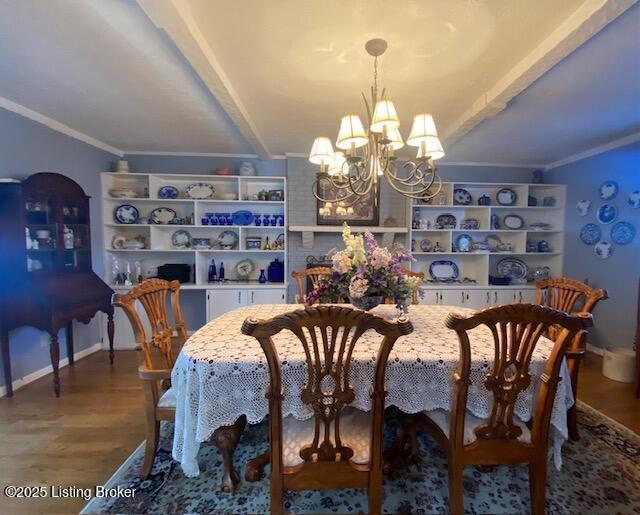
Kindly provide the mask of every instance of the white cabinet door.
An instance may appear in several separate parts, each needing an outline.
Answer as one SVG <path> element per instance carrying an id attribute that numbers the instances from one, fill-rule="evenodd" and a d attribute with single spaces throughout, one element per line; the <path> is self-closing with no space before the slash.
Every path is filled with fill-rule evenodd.
<path id="1" fill-rule="evenodd" d="M 474 309 L 482 309 L 491 306 L 491 292 L 488 290 L 484 290 L 472 289 L 465 292 L 465 306 Z"/>
<path id="2" fill-rule="evenodd" d="M 517 302 L 526 303 L 536 303 L 536 293 L 535 289 L 524 289 L 522 290 L 518 290 L 517 295 Z"/>
<path id="3" fill-rule="evenodd" d="M 271 289 L 264 289 L 248 290 L 246 291 L 247 297 L 247 305 L 258 304 L 284 304 L 286 297 L 286 290 L 282 288 L 275 288 Z"/>
<path id="4" fill-rule="evenodd" d="M 495 290 L 490 290 L 490 306 L 505 304 L 510 304 L 516 302 L 517 295 L 516 294 L 516 290 L 506 289 L 499 289 Z"/>
<path id="5" fill-rule="evenodd" d="M 439 297 L 439 304 L 447 306 L 465 306 L 464 302 L 466 295 L 466 290 L 450 289 L 452 290 L 441 290 Z"/>
<path id="6" fill-rule="evenodd" d="M 236 289 L 221 289 L 219 290 L 207 290 L 207 321 L 211 320 L 229 311 L 246 305 L 247 301 L 246 290 Z"/>
<path id="7" fill-rule="evenodd" d="M 419 299 L 420 304 L 431 305 L 435 305 L 440 304 L 440 292 L 439 290 L 423 288 L 424 296 Z"/>

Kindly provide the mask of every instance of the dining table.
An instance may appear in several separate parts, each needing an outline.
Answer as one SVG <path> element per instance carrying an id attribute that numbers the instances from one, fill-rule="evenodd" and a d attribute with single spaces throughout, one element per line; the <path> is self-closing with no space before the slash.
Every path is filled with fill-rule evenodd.
<path id="1" fill-rule="evenodd" d="M 188 338 L 179 354 L 172 371 L 172 387 L 175 393 L 176 409 L 172 455 L 180 464 L 185 475 L 192 477 L 199 475 L 198 452 L 201 442 L 212 441 L 223 454 L 222 490 L 232 490 L 239 477 L 233 469 L 233 453 L 245 424 L 258 424 L 269 414 L 265 392 L 270 380 L 265 358 L 257 339 L 241 334 L 242 323 L 248 317 L 266 319 L 305 307 L 300 304 L 255 305 L 230 311 L 210 321 Z M 458 334 L 445 326 L 445 319 L 452 311 L 463 315 L 474 313 L 471 309 L 455 306 L 429 305 L 411 305 L 408 314 L 415 331 L 398 339 L 389 357 L 386 374 L 388 393 L 386 404 L 409 414 L 440 409 L 449 410 L 455 370 L 460 356 Z M 305 420 L 313 416 L 310 407 L 301 401 L 300 394 L 307 380 L 306 362 L 302 345 L 293 333 L 284 330 L 272 338 L 280 358 L 284 385 L 283 415 Z M 467 411 L 476 417 L 488 418 L 492 404 L 492 394 L 484 385 L 485 375 L 490 372 L 494 359 L 494 343 L 490 330 L 483 325 L 469 331 L 472 355 Z M 365 412 L 373 409 L 368 389 L 372 383 L 376 356 L 381 337 L 371 329 L 360 338 L 353 352 L 350 379 L 356 397 L 351 405 Z M 550 453 L 557 469 L 561 467 L 561 447 L 568 437 L 567 410 L 574 402 L 567 366 L 563 361 L 551 418 Z M 524 422 L 530 421 L 535 408 L 536 392 L 554 342 L 542 336 L 533 353 L 530 366 L 531 385 L 520 394 L 516 404 L 515 415 Z M 399 313 L 394 305 L 384 304 L 369 312 L 389 319 L 395 319 Z"/>

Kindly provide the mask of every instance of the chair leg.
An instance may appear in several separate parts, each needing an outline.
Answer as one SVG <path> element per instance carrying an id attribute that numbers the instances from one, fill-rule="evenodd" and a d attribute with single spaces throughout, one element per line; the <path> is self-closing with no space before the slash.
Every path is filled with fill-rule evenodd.
<path id="1" fill-rule="evenodd" d="M 276 481 L 272 476 L 271 480 L 270 493 L 270 511 L 271 515 L 281 515 L 283 512 L 282 504 L 283 502 L 283 492 L 282 487 L 277 480 Z"/>
<path id="2" fill-rule="evenodd" d="M 368 495 L 369 507 L 369 515 L 380 515 L 382 512 L 382 486 L 381 484 L 376 487 L 369 487 Z"/>
<path id="3" fill-rule="evenodd" d="M 454 515 L 462 515 L 464 512 L 463 471 L 463 467 L 454 463 L 451 459 L 451 457 L 448 465 L 449 487 L 449 496 L 450 512 Z"/>
<path id="4" fill-rule="evenodd" d="M 545 498 L 546 482 L 547 466 L 546 459 L 539 459 L 534 462 L 529 464 L 529 480 L 530 484 L 531 512 L 535 515 L 544 515 L 545 511 Z"/>
<path id="5" fill-rule="evenodd" d="M 158 445 L 160 428 L 160 421 L 157 420 L 153 423 L 147 423 L 145 447 L 145 454 L 140 476 L 142 480 L 146 480 L 148 477 L 152 469 Z"/>

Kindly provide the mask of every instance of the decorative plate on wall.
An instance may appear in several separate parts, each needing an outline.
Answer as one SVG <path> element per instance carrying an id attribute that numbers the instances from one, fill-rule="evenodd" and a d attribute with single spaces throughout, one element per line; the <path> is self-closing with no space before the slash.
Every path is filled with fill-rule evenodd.
<path id="1" fill-rule="evenodd" d="M 593 245 L 597 243 L 601 237 L 601 229 L 598 225 L 591 223 L 584 225 L 580 231 L 580 239 L 584 244 L 589 245 Z"/>
<path id="2" fill-rule="evenodd" d="M 640 190 L 634 190 L 629 194 L 628 199 L 628 203 L 632 208 L 636 209 L 640 208 Z"/>
<path id="3" fill-rule="evenodd" d="M 163 199 L 177 199 L 179 195 L 179 190 L 175 186 L 167 185 L 159 188 L 158 193 L 158 198 Z"/>
<path id="4" fill-rule="evenodd" d="M 586 199 L 584 199 L 579 201 L 576 205 L 576 210 L 579 216 L 586 216 L 589 212 L 591 205 L 591 201 Z"/>
<path id="5" fill-rule="evenodd" d="M 603 224 L 609 224 L 613 222 L 617 217 L 617 209 L 614 205 L 610 204 L 604 204 L 598 208 L 596 216 L 598 221 Z"/>
<path id="6" fill-rule="evenodd" d="M 472 200 L 472 196 L 467 190 L 460 188 L 455 188 L 453 194 L 454 204 L 461 205 L 467 205 L 471 204 Z"/>
<path id="7" fill-rule="evenodd" d="M 610 180 L 603 182 L 600 186 L 598 190 L 600 199 L 604 200 L 608 200 L 612 199 L 618 194 L 619 188 L 617 182 Z"/>
<path id="8" fill-rule="evenodd" d="M 219 234 L 218 242 L 220 246 L 223 250 L 232 250 L 236 248 L 239 240 L 238 234 L 234 231 L 226 230 Z"/>
<path id="9" fill-rule="evenodd" d="M 509 188 L 502 188 L 497 192 L 496 196 L 496 200 L 499 205 L 504 206 L 511 206 L 515 204 L 517 200 L 517 193 L 513 189 Z"/>
<path id="10" fill-rule="evenodd" d="M 177 219 L 177 213 L 173 209 L 165 207 L 159 207 L 153 210 L 152 210 L 149 216 L 151 223 L 156 224 L 170 224 L 172 220 Z"/>
<path id="11" fill-rule="evenodd" d="M 118 223 L 125 224 L 134 224 L 138 221 L 139 217 L 139 213 L 138 209 L 134 206 L 129 204 L 122 204 L 114 209 L 114 215 L 115 219 Z"/>
<path id="12" fill-rule="evenodd" d="M 244 259 L 237 262 L 235 268 L 236 275 L 239 280 L 249 280 L 251 275 L 255 271 L 256 267 L 254 262 L 250 259 Z"/>
<path id="13" fill-rule="evenodd" d="M 434 281 L 443 282 L 450 282 L 456 280 L 459 276 L 459 269 L 455 262 L 448 260 L 439 260 L 431 263 L 429 267 L 429 273 Z"/>
<path id="14" fill-rule="evenodd" d="M 613 251 L 613 245 L 606 241 L 599 241 L 594 247 L 594 251 L 597 256 L 603 259 L 607 259 L 612 255 Z"/>
<path id="15" fill-rule="evenodd" d="M 611 229 L 610 234 L 612 240 L 615 244 L 622 245 L 626 245 L 630 243 L 634 239 L 636 232 L 635 227 L 631 224 L 627 222 L 622 221 L 614 224 Z"/>

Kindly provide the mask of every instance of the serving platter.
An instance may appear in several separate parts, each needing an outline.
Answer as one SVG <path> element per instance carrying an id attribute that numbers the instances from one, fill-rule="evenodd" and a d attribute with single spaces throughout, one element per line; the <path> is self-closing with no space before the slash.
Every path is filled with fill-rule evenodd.
<path id="1" fill-rule="evenodd" d="M 459 268 L 455 262 L 448 260 L 439 260 L 431 263 L 429 267 L 429 274 L 434 281 L 441 282 L 451 282 L 457 280 L 459 276 Z"/>
<path id="2" fill-rule="evenodd" d="M 173 209 L 166 207 L 159 207 L 152 210 L 149 216 L 150 222 L 154 224 L 170 224 L 173 220 L 177 218 L 177 213 Z"/>
<path id="3" fill-rule="evenodd" d="M 517 258 L 508 257 L 500 260 L 497 265 L 497 270 L 500 277 L 507 277 L 514 281 L 525 281 L 528 274 L 528 267 L 525 262 Z"/>
<path id="4" fill-rule="evenodd" d="M 509 188 L 502 188 L 497 192 L 496 196 L 496 200 L 499 205 L 504 206 L 510 206 L 514 205 L 517 201 L 517 193 L 513 189 Z"/>
<path id="5" fill-rule="evenodd" d="M 470 193 L 466 189 L 460 188 L 455 188 L 453 194 L 454 204 L 461 205 L 470 205 L 472 201 L 472 197 Z"/>
<path id="6" fill-rule="evenodd" d="M 191 247 L 191 242 L 192 240 L 191 235 L 187 230 L 181 229 L 176 231 L 172 234 L 171 241 L 174 248 L 182 249 Z"/>
<path id="7" fill-rule="evenodd" d="M 185 198 L 200 200 L 208 199 L 212 198 L 215 192 L 215 188 L 211 184 L 203 183 L 194 183 L 188 185 L 185 190 Z"/>
<path id="8" fill-rule="evenodd" d="M 524 226 L 524 221 L 522 217 L 516 214 L 511 213 L 505 216 L 503 220 L 503 224 L 507 229 L 516 230 L 522 229 Z"/>

